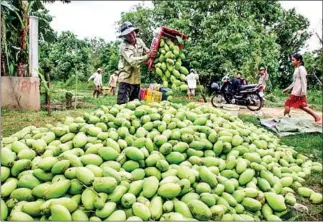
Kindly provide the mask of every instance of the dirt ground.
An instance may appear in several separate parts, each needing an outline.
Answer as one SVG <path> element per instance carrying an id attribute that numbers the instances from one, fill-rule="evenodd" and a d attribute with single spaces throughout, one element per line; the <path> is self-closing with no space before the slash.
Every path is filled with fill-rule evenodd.
<path id="1" fill-rule="evenodd" d="M 267 107 L 263 107 L 260 111 L 254 112 L 251 111 L 246 108 L 242 108 L 239 110 L 239 114 L 254 114 L 265 117 L 274 117 L 272 118 L 282 117 L 284 112 L 284 108 L 282 107 L 271 108 Z M 292 109 L 290 114 L 291 114 L 292 118 L 294 116 L 305 116 L 309 118 L 313 118 L 310 115 L 303 111 L 299 109 Z M 315 112 L 318 114 L 322 117 L 322 112 Z"/>
<path id="2" fill-rule="evenodd" d="M 240 114 L 256 115 L 265 118 L 275 118 L 282 117 L 284 112 L 284 107 L 274 107 L 276 108 L 268 107 L 264 107 L 259 111 L 251 111 L 246 108 L 247 107 L 241 106 L 239 111 L 237 112 Z M 309 119 L 313 119 L 310 115 L 306 113 L 306 112 L 299 109 L 293 109 L 292 107 L 290 114 L 292 117 L 299 116 L 305 116 L 309 118 Z M 206 103 L 202 102 L 203 101 L 198 101 L 197 103 L 205 105 L 212 106 L 210 102 Z M 314 111 L 318 114 L 322 117 L 322 112 Z"/>

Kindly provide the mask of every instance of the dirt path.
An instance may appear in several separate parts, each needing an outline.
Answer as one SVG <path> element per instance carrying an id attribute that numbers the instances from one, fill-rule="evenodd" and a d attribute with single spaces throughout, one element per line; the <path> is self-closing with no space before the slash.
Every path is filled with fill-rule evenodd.
<path id="1" fill-rule="evenodd" d="M 249 109 L 244 108 L 239 110 L 239 114 L 248 114 L 252 115 L 254 114 L 265 117 L 274 117 L 272 118 L 282 117 L 284 112 L 284 108 L 283 107 L 279 107 L 273 108 L 265 107 L 260 110 L 261 111 L 254 112 L 247 110 Z M 309 118 L 313 118 L 310 115 L 303 111 L 299 109 L 292 109 L 290 114 L 292 115 L 290 116 L 305 116 Z M 317 112 L 317 111 L 315 112 L 321 116 L 322 116 L 322 112 Z"/>
<path id="2" fill-rule="evenodd" d="M 282 117 L 284 112 L 284 107 L 277 107 L 273 108 L 269 107 L 264 107 L 259 111 L 254 112 L 249 110 L 245 107 L 240 107 L 240 111 L 239 109 L 238 113 L 241 114 L 255 115 L 260 116 L 266 118 L 275 118 Z M 313 119 L 312 118 L 310 115 L 303 111 L 299 109 L 292 109 L 290 114 L 292 115 L 290 116 L 305 116 L 309 118 L 309 119 Z M 197 103 L 206 105 L 211 106 L 212 106 L 210 102 L 206 104 L 202 102 L 197 102 Z M 322 112 L 314 111 L 318 114 L 322 117 Z"/>

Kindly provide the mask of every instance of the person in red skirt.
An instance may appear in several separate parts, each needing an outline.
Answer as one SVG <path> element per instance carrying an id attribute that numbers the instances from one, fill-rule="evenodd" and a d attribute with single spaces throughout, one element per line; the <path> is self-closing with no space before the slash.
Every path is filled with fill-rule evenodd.
<path id="1" fill-rule="evenodd" d="M 284 117 L 287 114 L 289 117 L 290 109 L 291 107 L 295 108 L 299 108 L 303 110 L 312 116 L 317 124 L 322 124 L 322 118 L 307 106 L 306 96 L 307 90 L 307 78 L 306 80 L 307 73 L 306 69 L 305 69 L 303 60 L 302 55 L 301 55 L 297 53 L 293 55 L 292 55 L 291 59 L 292 61 L 292 65 L 296 68 L 293 75 L 293 83 L 288 87 L 281 92 L 285 93 L 289 91 L 292 91 L 285 103 Z"/>

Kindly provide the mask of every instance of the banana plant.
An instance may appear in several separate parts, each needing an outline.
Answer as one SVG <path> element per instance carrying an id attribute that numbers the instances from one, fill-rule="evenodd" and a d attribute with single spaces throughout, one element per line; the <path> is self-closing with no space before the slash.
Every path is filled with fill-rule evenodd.
<path id="1" fill-rule="evenodd" d="M 1 0 L 1 47 L 2 51 L 1 60 L 1 65 L 2 75 L 13 75 L 16 70 L 17 76 L 22 76 L 26 69 L 28 53 L 28 25 L 29 16 L 36 16 L 40 19 L 39 28 L 39 33 L 43 39 L 51 34 L 55 32 L 50 28 L 49 23 L 52 19 L 48 14 L 48 10 L 45 9 L 43 4 L 48 2 L 52 3 L 55 1 L 43 1 L 37 0 L 33 1 L 17 0 Z M 68 3 L 71 1 L 63 0 L 62 3 Z M 11 73 L 10 70 L 15 70 Z M 14 67 L 13 69 L 9 67 Z"/>
<path id="2" fill-rule="evenodd" d="M 4 0 L 2 1 L 1 2 L 1 31 L 2 29 L 1 36 L 1 43 L 2 53 L 1 57 L 2 63 L 1 69 L 4 76 L 8 75 L 13 75 L 13 69 L 14 65 L 9 61 L 15 61 L 11 57 L 11 53 L 10 49 L 12 48 L 12 40 L 16 38 L 15 37 L 14 33 L 18 33 L 16 27 L 9 21 L 11 21 L 16 18 L 22 23 L 22 21 L 21 17 L 18 12 L 19 12 L 18 8 L 14 6 L 12 1 L 8 0 Z M 13 31 L 11 33 L 11 38 L 10 36 L 8 40 L 7 38 L 7 32 Z"/>

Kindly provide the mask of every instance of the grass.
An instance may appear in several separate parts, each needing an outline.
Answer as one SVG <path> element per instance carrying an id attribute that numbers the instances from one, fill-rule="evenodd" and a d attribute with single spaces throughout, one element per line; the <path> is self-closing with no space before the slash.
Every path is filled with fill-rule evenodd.
<path id="1" fill-rule="evenodd" d="M 81 116 L 85 112 L 89 112 L 94 109 L 75 109 L 77 110 L 56 111 L 52 112 L 51 116 L 47 116 L 47 112 L 43 111 L 36 112 L 30 111 L 16 111 L 2 110 L 1 133 L 2 136 L 5 137 L 9 136 L 27 126 L 33 125 L 37 127 L 43 127 L 47 124 L 53 124 L 62 121 L 66 116 L 70 116 L 74 117 Z"/>
<path id="2" fill-rule="evenodd" d="M 294 147 L 296 151 L 304 153 L 308 156 L 313 156 L 311 157 L 319 161 L 322 160 L 322 135 L 318 133 L 314 133 L 312 134 L 302 134 L 285 137 L 281 138 L 282 143 Z"/>
<path id="3" fill-rule="evenodd" d="M 89 97 L 85 97 L 83 101 L 84 102 L 90 104 L 91 104 L 95 107 L 98 107 L 102 105 L 111 106 L 117 103 L 117 98 L 116 96 L 112 96 L 108 95 L 104 97 L 102 96 L 98 98 Z"/>
<path id="4" fill-rule="evenodd" d="M 262 125 L 259 122 L 257 117 L 251 115 L 243 114 L 239 114 L 238 116 L 241 120 L 245 122 L 249 122 L 255 125 L 256 126 L 260 127 Z"/>

